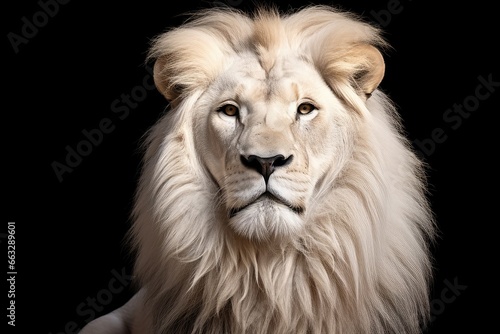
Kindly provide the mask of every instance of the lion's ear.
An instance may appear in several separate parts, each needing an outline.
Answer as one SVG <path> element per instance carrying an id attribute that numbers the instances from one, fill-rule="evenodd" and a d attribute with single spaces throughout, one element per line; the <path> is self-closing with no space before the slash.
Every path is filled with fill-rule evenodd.
<path id="1" fill-rule="evenodd" d="M 345 82 L 354 87 L 358 94 L 366 99 L 370 97 L 372 93 L 378 86 L 382 80 L 385 72 L 385 65 L 383 57 L 381 53 L 375 46 L 365 43 L 362 43 L 331 50 L 326 50 L 321 60 L 320 69 L 326 80 L 335 91 L 337 91 L 336 86 L 341 80 L 346 80 Z"/>
<path id="2" fill-rule="evenodd" d="M 148 59 L 155 61 L 154 66 L 153 73 L 155 85 L 160 93 L 170 102 L 175 104 L 178 99 L 187 95 L 194 90 L 206 88 L 211 81 L 217 74 L 223 63 L 225 56 L 223 53 L 224 47 L 222 41 L 199 29 L 189 28 L 184 29 L 177 29 L 160 35 L 154 42 L 149 55 Z"/>
<path id="3" fill-rule="evenodd" d="M 155 61 L 153 71 L 154 82 L 157 89 L 168 101 L 172 101 L 176 99 L 180 95 L 181 91 L 179 88 L 174 87 L 170 84 L 168 79 L 169 75 L 164 71 L 165 67 L 165 62 L 167 61 L 164 56 Z"/>
<path id="4" fill-rule="evenodd" d="M 371 45 L 367 44 L 362 44 L 354 47 L 351 52 L 352 61 L 358 64 L 358 67 L 353 75 L 354 82 L 362 93 L 368 98 L 369 98 L 374 90 L 378 87 L 384 76 L 385 72 L 385 63 L 382 55 L 378 49 Z"/>

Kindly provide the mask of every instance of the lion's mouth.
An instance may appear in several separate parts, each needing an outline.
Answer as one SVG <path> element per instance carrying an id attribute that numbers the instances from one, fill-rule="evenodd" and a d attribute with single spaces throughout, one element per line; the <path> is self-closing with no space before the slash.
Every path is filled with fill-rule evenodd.
<path id="1" fill-rule="evenodd" d="M 298 215 L 302 214 L 304 212 L 304 208 L 299 206 L 294 205 L 289 202 L 283 198 L 280 197 L 273 194 L 268 191 L 266 191 L 259 196 L 254 200 L 241 207 L 233 208 L 229 211 L 229 217 L 231 218 L 233 217 L 253 204 L 257 203 L 259 201 L 267 199 L 281 204 L 285 206 Z"/>

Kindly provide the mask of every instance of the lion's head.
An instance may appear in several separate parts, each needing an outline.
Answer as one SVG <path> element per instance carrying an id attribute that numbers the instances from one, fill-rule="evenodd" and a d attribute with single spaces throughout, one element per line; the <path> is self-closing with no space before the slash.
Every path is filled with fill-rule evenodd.
<path id="1" fill-rule="evenodd" d="M 143 173 L 139 187 L 132 234 L 137 253 L 136 274 L 148 292 L 150 321 L 155 333 L 193 329 L 205 333 L 279 333 L 416 332 L 428 313 L 427 284 L 430 273 L 426 239 L 432 235 L 432 221 L 425 198 L 422 168 L 400 131 L 398 120 L 389 101 L 377 88 L 384 75 L 384 60 L 379 50 L 385 45 L 377 30 L 353 16 L 323 7 L 311 7 L 289 15 L 280 15 L 274 11 L 262 11 L 253 17 L 238 12 L 216 10 L 203 13 L 183 26 L 160 35 L 154 42 L 150 56 L 155 61 L 154 76 L 157 87 L 172 107 L 149 133 Z"/>

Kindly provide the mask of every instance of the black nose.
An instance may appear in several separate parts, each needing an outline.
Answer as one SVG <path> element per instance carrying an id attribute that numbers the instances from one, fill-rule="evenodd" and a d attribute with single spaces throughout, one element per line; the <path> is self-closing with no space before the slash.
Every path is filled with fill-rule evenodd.
<path id="1" fill-rule="evenodd" d="M 255 155 L 251 155 L 247 158 L 242 155 L 241 160 L 244 165 L 255 170 L 261 174 L 264 178 L 266 183 L 267 183 L 270 176 L 274 171 L 276 167 L 284 166 L 290 163 L 293 157 L 291 154 L 287 159 L 282 155 L 278 155 L 271 157 L 264 158 Z"/>

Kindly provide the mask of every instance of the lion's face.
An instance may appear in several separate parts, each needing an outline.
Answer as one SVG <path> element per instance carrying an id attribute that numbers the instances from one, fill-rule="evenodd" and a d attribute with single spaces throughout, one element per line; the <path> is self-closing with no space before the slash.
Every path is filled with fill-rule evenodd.
<path id="1" fill-rule="evenodd" d="M 275 64 L 267 74 L 254 56 L 234 57 L 232 64 L 210 86 L 200 100 L 200 105 L 195 116 L 194 130 L 195 142 L 200 159 L 219 189 L 219 201 L 229 220 L 229 225 L 238 233 L 246 237 L 259 239 L 297 233 L 303 226 L 315 189 L 325 173 L 335 168 L 349 143 L 348 116 L 342 105 L 314 68 L 307 62 L 294 58 Z"/>
<path id="2" fill-rule="evenodd" d="M 189 123 L 194 150 L 190 155 L 195 157 L 196 175 L 205 179 L 197 181 L 209 186 L 217 203 L 214 207 L 217 218 L 242 236 L 258 240 L 296 235 L 310 219 L 313 206 L 322 200 L 322 193 L 329 193 L 323 186 L 331 187 L 335 175 L 341 172 L 344 163 L 352 152 L 360 121 L 354 117 L 363 113 L 367 99 L 381 81 L 384 73 L 384 63 L 381 53 L 371 44 L 377 42 L 376 34 L 370 28 L 339 17 L 346 25 L 344 29 L 330 30 L 328 15 L 313 19 L 282 21 L 272 15 L 259 17 L 253 21 L 243 16 L 221 13 L 162 35 L 156 42 L 151 54 L 156 59 L 154 72 L 155 82 L 159 90 L 172 104 L 174 113 L 186 114 L 182 118 Z M 316 25 L 326 24 L 327 29 L 318 31 Z"/>

